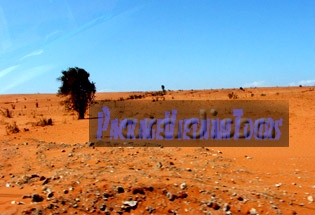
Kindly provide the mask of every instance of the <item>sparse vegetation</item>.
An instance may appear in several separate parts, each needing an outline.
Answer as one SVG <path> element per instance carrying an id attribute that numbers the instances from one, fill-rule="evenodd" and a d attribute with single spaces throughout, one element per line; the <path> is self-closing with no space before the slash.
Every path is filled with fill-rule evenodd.
<path id="1" fill-rule="evenodd" d="M 7 108 L 4 110 L 0 109 L 2 115 L 7 118 L 12 118 L 12 112 Z"/>
<path id="2" fill-rule="evenodd" d="M 20 130 L 17 125 L 15 121 L 13 123 L 9 124 L 8 124 L 5 126 L 7 134 L 9 134 L 18 133 Z"/>
<path id="3" fill-rule="evenodd" d="M 230 99 L 238 99 L 238 95 L 236 93 L 232 92 L 230 93 L 228 93 L 229 100 Z"/>
<path id="4" fill-rule="evenodd" d="M 76 111 L 78 114 L 78 119 L 84 119 L 84 116 L 87 109 L 94 100 L 96 91 L 95 83 L 89 81 L 90 74 L 83 69 L 76 67 L 74 68 L 70 68 L 66 71 L 62 71 L 62 76 L 57 79 L 62 82 L 62 84 L 58 91 L 58 96 L 66 97 L 62 104 L 65 105 L 66 109 L 72 111 Z"/>
<path id="5" fill-rule="evenodd" d="M 53 122 L 51 118 L 45 119 L 47 118 L 41 118 L 36 124 L 36 126 L 42 126 L 53 125 Z"/>
<path id="6" fill-rule="evenodd" d="M 166 93 L 165 86 L 163 85 L 161 85 L 162 91 L 165 96 Z"/>
<path id="7" fill-rule="evenodd" d="M 262 93 L 261 96 L 266 96 L 266 94 Z"/>

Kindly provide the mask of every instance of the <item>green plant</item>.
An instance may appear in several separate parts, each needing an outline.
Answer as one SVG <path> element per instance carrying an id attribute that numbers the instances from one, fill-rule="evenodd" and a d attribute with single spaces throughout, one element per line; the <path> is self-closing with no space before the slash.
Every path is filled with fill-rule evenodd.
<path id="1" fill-rule="evenodd" d="M 94 100 L 96 90 L 95 83 L 89 81 L 90 74 L 83 69 L 76 67 L 74 67 L 62 72 L 62 76 L 57 79 L 57 80 L 62 82 L 62 84 L 59 88 L 58 92 L 58 96 L 66 97 L 63 103 L 67 110 L 76 111 L 78 114 L 78 119 L 84 119 L 84 115 L 87 109 Z"/>

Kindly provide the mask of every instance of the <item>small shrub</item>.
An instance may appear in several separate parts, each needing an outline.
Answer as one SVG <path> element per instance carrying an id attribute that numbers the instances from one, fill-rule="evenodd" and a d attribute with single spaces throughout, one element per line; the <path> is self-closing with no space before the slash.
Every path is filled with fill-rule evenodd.
<path id="1" fill-rule="evenodd" d="M 36 124 L 36 126 L 42 126 L 53 125 L 52 119 L 51 118 L 47 119 L 45 118 L 41 118 Z"/>
<path id="2" fill-rule="evenodd" d="M 8 118 L 12 118 L 12 112 L 7 108 L 4 110 L 2 110 L 0 109 L 2 115 Z"/>
<path id="3" fill-rule="evenodd" d="M 15 121 L 11 124 L 7 124 L 5 128 L 6 128 L 6 130 L 7 134 L 18 133 L 20 131 Z"/>
<path id="4" fill-rule="evenodd" d="M 40 107 L 39 106 L 37 101 L 36 104 L 36 108 Z"/>
<path id="5" fill-rule="evenodd" d="M 239 96 L 235 93 L 233 92 L 228 94 L 229 99 L 237 99 L 238 97 Z"/>
<path id="6" fill-rule="evenodd" d="M 14 110 L 15 109 L 15 105 L 13 104 L 11 104 L 12 109 Z"/>
<path id="7" fill-rule="evenodd" d="M 262 93 L 261 96 L 266 96 L 266 94 Z"/>

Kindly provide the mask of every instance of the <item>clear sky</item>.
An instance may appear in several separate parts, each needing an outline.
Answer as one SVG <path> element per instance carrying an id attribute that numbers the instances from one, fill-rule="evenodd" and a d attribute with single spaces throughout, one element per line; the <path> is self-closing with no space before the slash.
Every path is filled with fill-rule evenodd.
<path id="1" fill-rule="evenodd" d="M 97 91 L 137 91 L 160 90 L 162 84 L 168 89 L 204 89 L 265 86 L 315 85 L 315 1 L 304 0 L 163 0 L 10 0 L 0 0 L 0 94 L 23 93 L 56 93 L 61 83 L 55 80 L 61 75 L 61 71 L 73 67 L 80 67 L 90 73 L 90 80 L 95 82 Z"/>

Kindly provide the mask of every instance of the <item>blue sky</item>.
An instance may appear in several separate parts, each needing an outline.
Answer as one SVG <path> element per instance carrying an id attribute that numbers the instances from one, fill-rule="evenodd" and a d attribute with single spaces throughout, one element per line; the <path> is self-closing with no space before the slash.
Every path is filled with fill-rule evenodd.
<path id="1" fill-rule="evenodd" d="M 27 93 L 56 93 L 61 83 L 55 80 L 61 75 L 61 71 L 76 66 L 84 69 L 90 73 L 90 80 L 95 82 L 97 91 L 137 91 L 160 90 L 162 84 L 168 89 L 204 89 L 265 86 L 315 85 L 315 1 L 303 0 L 241 0 L 140 0 L 136 1 L 126 0 L 14 0 L 16 1 L 0 0 L 0 94 Z"/>

